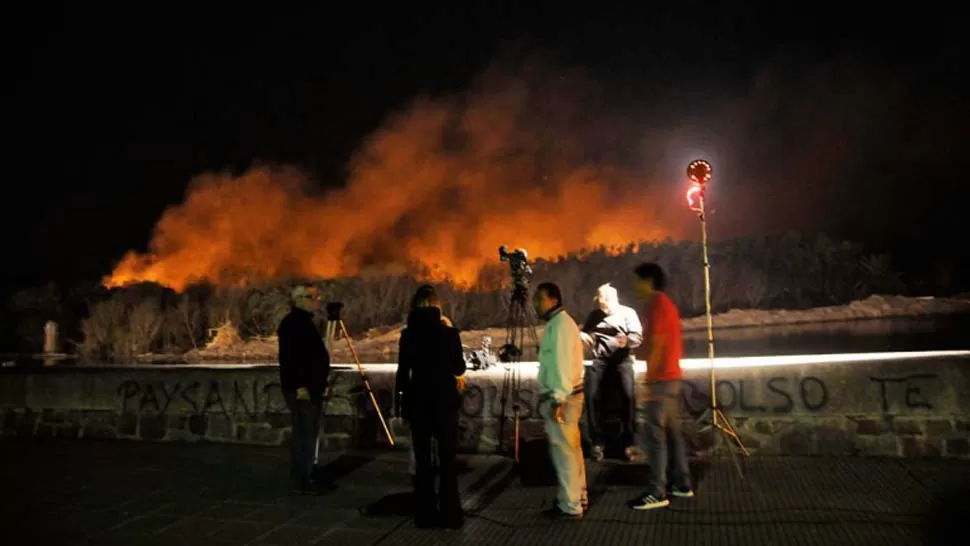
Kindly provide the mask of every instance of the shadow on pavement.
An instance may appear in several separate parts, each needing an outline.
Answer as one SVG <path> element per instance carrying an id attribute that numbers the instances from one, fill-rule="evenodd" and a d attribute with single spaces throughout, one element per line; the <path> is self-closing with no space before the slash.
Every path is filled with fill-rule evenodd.
<path id="1" fill-rule="evenodd" d="M 415 497 L 413 490 L 403 492 L 393 493 L 385 496 L 375 502 L 362 506 L 358 510 L 361 515 L 371 517 L 396 516 L 409 517 L 414 513 Z M 469 474 L 473 469 L 466 460 L 458 459 L 456 463 L 458 475 Z"/>
<path id="2" fill-rule="evenodd" d="M 966 544 L 966 532 L 967 526 L 970 521 L 970 484 L 962 484 L 959 486 L 953 487 L 937 497 L 923 521 L 922 530 L 923 545 L 936 546 Z"/>
<path id="3" fill-rule="evenodd" d="M 394 516 L 399 516 L 406 517 L 411 516 L 414 512 L 415 497 L 413 491 L 407 491 L 388 495 L 373 503 L 362 506 L 359 510 L 360 515 L 371 517 Z"/>
<path id="4" fill-rule="evenodd" d="M 602 474 L 595 485 L 600 487 L 619 486 L 630 486 L 645 487 L 649 486 L 650 470 L 648 464 L 636 463 L 621 463 L 613 463 Z M 702 482 L 710 464 L 708 461 L 694 460 L 689 462 L 691 475 L 691 483 L 696 488 L 698 484 Z"/>
<path id="5" fill-rule="evenodd" d="M 346 453 L 340 455 L 333 460 L 328 462 L 323 465 L 319 465 L 314 468 L 313 476 L 314 480 L 323 483 L 331 484 L 369 463 L 376 458 L 372 455 L 350 453 Z"/>

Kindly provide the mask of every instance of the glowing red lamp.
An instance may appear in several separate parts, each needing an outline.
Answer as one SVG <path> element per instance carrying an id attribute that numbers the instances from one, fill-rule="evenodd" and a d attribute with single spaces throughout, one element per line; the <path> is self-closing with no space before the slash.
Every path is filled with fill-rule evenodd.
<path id="1" fill-rule="evenodd" d="M 688 190 L 686 196 L 688 204 L 691 210 L 703 214 L 703 199 L 705 196 L 706 185 L 712 177 L 713 170 L 710 164 L 706 160 L 698 159 L 690 162 L 687 168 L 687 175 L 691 182 L 691 186 Z"/>
<path id="2" fill-rule="evenodd" d="M 698 159 L 690 162 L 687 168 L 687 174 L 692 183 L 703 187 L 711 179 L 713 172 L 711 165 L 706 161 L 702 159 Z"/>

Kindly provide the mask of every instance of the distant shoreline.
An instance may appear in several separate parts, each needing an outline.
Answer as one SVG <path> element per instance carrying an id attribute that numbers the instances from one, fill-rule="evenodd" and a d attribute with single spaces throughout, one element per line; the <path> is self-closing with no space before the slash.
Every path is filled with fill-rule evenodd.
<path id="1" fill-rule="evenodd" d="M 876 319 L 924 317 L 966 313 L 970 313 L 970 299 L 962 298 L 916 298 L 901 296 L 873 295 L 866 299 L 854 301 L 848 304 L 796 310 L 743 310 L 735 309 L 712 316 L 713 327 L 721 329 L 767 326 L 796 325 Z M 689 332 L 706 329 L 706 315 L 682 320 L 683 332 Z"/>
<path id="2" fill-rule="evenodd" d="M 875 295 L 868 298 L 843 305 L 794 310 L 733 310 L 713 316 L 713 327 L 718 330 L 732 330 L 741 333 L 744 329 L 765 327 L 819 325 L 881 319 L 910 318 L 970 314 L 970 298 L 918 298 Z M 146 365 L 177 362 L 198 363 L 273 361 L 277 358 L 277 340 L 273 336 L 240 341 L 218 347 L 215 338 L 204 348 L 191 350 L 183 354 L 150 354 L 140 355 L 131 360 Z M 379 329 L 354 341 L 357 352 L 362 356 L 388 358 L 396 353 L 399 335 L 403 324 Z M 468 349 L 479 350 L 483 336 L 491 336 L 493 352 L 504 342 L 505 331 L 503 327 L 461 332 L 462 341 Z M 706 330 L 706 316 L 683 319 L 682 326 L 685 337 L 695 338 Z M 344 340 L 338 340 L 332 350 L 333 361 L 352 361 L 349 350 Z M 52 355 L 3 355 L 4 362 L 18 358 L 31 358 L 56 360 L 71 359 L 75 355 L 59 353 Z M 524 349 L 534 345 L 527 335 Z M 541 336 L 541 325 L 536 332 Z"/>
<path id="3" fill-rule="evenodd" d="M 844 305 L 822 307 L 800 310 L 732 310 L 713 317 L 714 328 L 736 330 L 753 327 L 788 326 L 844 322 L 874 319 L 925 317 L 970 313 L 970 299 L 956 298 L 912 298 L 901 296 L 874 296 Z M 207 348 L 190 351 L 183 356 L 187 362 L 214 362 L 230 360 L 275 360 L 277 349 L 275 336 L 261 339 L 244 341 L 237 347 Z M 381 329 L 354 341 L 358 354 L 386 358 L 396 354 L 399 335 L 403 324 Z M 460 336 L 467 349 L 480 349 L 483 336 L 487 335 L 492 337 L 491 347 L 494 352 L 504 341 L 506 333 L 504 327 L 481 330 L 463 331 Z M 691 336 L 706 329 L 706 316 L 683 319 L 682 324 L 685 335 Z M 339 340 L 332 349 L 334 360 L 348 361 L 352 358 L 345 342 Z M 534 343 L 526 335 L 525 348 L 533 347 Z M 542 327 L 537 327 L 537 334 L 541 336 Z"/>

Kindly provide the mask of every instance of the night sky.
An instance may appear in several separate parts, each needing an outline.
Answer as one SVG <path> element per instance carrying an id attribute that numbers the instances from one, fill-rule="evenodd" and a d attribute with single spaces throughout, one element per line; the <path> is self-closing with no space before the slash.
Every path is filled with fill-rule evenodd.
<path id="1" fill-rule="evenodd" d="M 969 224 L 959 216 L 969 196 L 965 179 L 970 109 L 967 105 L 967 19 L 908 5 L 905 13 L 843 11 L 812 14 L 765 12 L 718 3 L 718 9 L 680 2 L 676 12 L 659 9 L 565 9 L 563 3 L 545 3 L 546 9 L 517 7 L 513 2 L 467 2 L 461 13 L 350 3 L 282 16 L 260 9 L 206 13 L 169 4 L 112 11 L 87 5 L 22 13 L 5 30 L 9 99 L 5 114 L 9 151 L 3 228 L 8 240 L 2 275 L 7 287 L 100 278 L 128 249 L 144 250 L 164 209 L 181 201 L 191 177 L 210 170 L 244 171 L 256 160 L 302 166 L 324 187 L 344 184 L 347 162 L 366 136 L 418 95 L 434 97 L 462 91 L 496 59 L 536 53 L 565 66 L 581 68 L 617 109 L 628 108 L 630 118 L 651 120 L 650 142 L 663 142 L 664 155 L 644 153 L 639 162 L 668 161 L 679 170 L 695 155 L 706 154 L 733 184 L 735 217 L 724 207 L 722 223 L 747 221 L 744 231 L 824 230 L 915 260 L 946 253 L 967 254 L 954 237 Z M 616 134 L 629 165 L 643 141 L 624 144 L 630 128 Z M 714 136 L 695 137 L 707 118 Z"/>

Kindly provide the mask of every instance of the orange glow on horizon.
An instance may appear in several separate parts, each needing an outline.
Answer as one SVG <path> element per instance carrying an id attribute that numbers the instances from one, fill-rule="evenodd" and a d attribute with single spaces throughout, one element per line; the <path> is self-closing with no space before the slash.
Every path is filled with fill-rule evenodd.
<path id="1" fill-rule="evenodd" d="M 499 245 L 527 249 L 531 260 L 560 258 L 573 252 L 605 246 L 610 255 L 622 254 L 631 244 L 685 236 L 676 221 L 664 220 L 659 214 L 683 215 L 666 188 L 607 161 L 593 162 L 586 142 L 597 143 L 592 129 L 572 126 L 584 117 L 569 112 L 580 100 L 551 101 L 548 88 L 540 95 L 513 80 L 484 78 L 481 86 L 462 100 L 418 100 L 406 111 L 393 117 L 364 141 L 349 163 L 346 186 L 324 194 L 300 170 L 283 167 L 258 166 L 240 175 L 206 173 L 192 180 L 183 202 L 166 210 L 158 221 L 146 254 L 127 252 L 103 282 L 108 287 L 150 281 L 181 291 L 200 280 L 226 286 L 288 277 L 335 278 L 367 273 L 411 274 L 432 281 L 450 280 L 464 286 L 478 285 L 483 266 L 508 267 L 497 258 Z"/>

